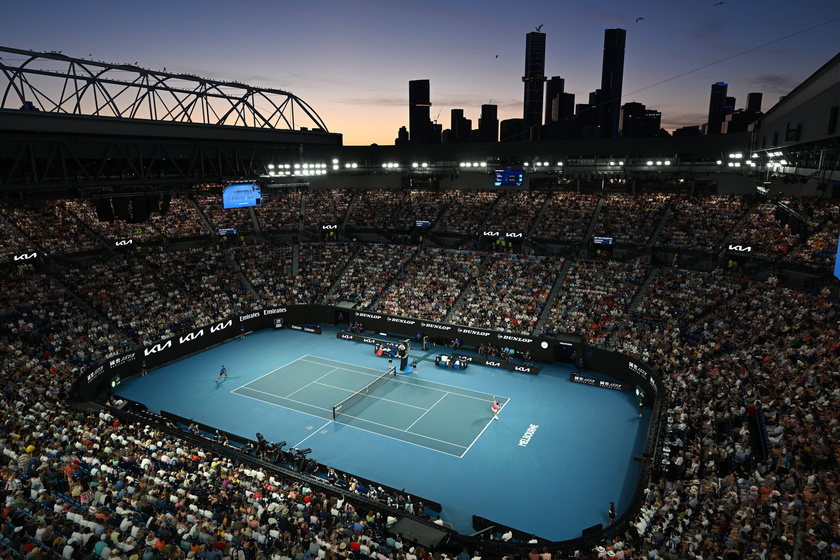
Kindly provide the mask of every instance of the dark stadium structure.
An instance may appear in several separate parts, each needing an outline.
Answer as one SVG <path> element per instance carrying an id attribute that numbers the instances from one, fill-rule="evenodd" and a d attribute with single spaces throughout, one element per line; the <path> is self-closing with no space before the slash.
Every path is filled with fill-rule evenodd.
<path id="1" fill-rule="evenodd" d="M 601 550 L 663 550 L 675 557 L 776 557 L 827 558 L 837 551 L 840 517 L 837 482 L 840 430 L 838 283 L 834 273 L 839 229 L 840 54 L 766 112 L 751 132 L 697 137 L 348 147 L 305 102 L 286 92 L 2 47 L 26 61 L 13 67 L 0 58 L 0 218 L 3 275 L 4 453 L 13 464 L 3 472 L 8 499 L 2 547 L 18 559 L 26 542 L 61 557 L 57 544 L 19 535 L 39 510 L 56 507 L 70 534 L 96 512 L 114 518 L 119 507 L 102 486 L 74 491 L 76 480 L 98 480 L 116 493 L 151 453 L 128 426 L 236 462 L 244 474 L 262 469 L 275 478 L 304 484 L 328 499 L 395 520 L 393 527 L 378 526 L 373 540 L 399 535 L 432 554 L 480 551 L 488 558 L 526 558 L 533 549 L 584 558 L 608 557 Z M 390 487 L 377 496 L 355 492 L 332 479 L 306 474 L 308 450 L 285 450 L 172 415 L 151 414 L 138 403 L 114 402 L 107 390 L 115 383 L 250 330 L 274 327 L 276 318 L 299 324 L 342 311 L 431 324 L 421 335 L 463 326 L 465 346 L 480 348 L 480 332 L 507 332 L 517 353 L 531 348 L 534 362 L 553 363 L 586 353 L 593 371 L 614 372 L 621 361 L 626 382 L 643 388 L 652 419 L 633 502 L 610 526 L 580 527 L 581 538 L 555 543 L 475 514 L 475 534 L 455 534 L 407 505 L 413 497 Z M 69 464 L 66 477 L 47 457 L 30 463 L 36 444 L 95 457 L 85 440 L 100 420 L 133 465 Z M 224 186 L 245 183 L 259 186 L 262 202 L 227 214 L 220 203 Z M 445 275 L 460 257 L 477 272 L 438 286 L 406 280 L 425 267 Z M 491 271 L 515 296 L 485 314 L 469 304 L 492 296 L 479 280 Z M 400 258 L 389 263 L 395 272 L 355 285 L 348 275 L 374 269 L 382 246 L 400 246 Z M 183 503 L 149 503 L 147 510 L 118 512 L 119 518 L 174 513 Z M 522 170 L 522 185 L 494 186 L 495 171 Z M 424 296 L 420 303 L 381 296 L 402 286 Z M 190 333 L 231 320 L 235 325 L 195 342 Z M 167 279 L 175 269 L 188 271 L 195 286 Z M 172 525 L 148 522 L 147 532 L 171 535 Z M 391 326 L 390 334 L 412 337 L 418 330 Z M 432 311 L 423 311 L 429 301 L 449 301 Z M 194 492 L 195 476 L 178 483 Z M 255 97 L 271 106 L 257 111 Z"/>

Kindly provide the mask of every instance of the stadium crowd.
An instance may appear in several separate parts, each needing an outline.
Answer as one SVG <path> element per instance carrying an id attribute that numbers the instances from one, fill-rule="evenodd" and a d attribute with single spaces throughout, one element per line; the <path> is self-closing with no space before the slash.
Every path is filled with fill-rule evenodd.
<path id="1" fill-rule="evenodd" d="M 73 379 L 97 360 L 264 303 L 318 303 L 327 297 L 360 302 L 383 312 L 435 320 L 474 321 L 477 326 L 522 332 L 490 311 L 519 307 L 524 324 L 535 325 L 542 306 L 550 330 L 579 332 L 592 344 L 608 344 L 656 365 L 667 379 L 665 404 L 666 432 L 641 511 L 629 514 L 624 531 L 589 550 L 533 549 L 528 560 L 629 558 L 783 560 L 837 560 L 840 556 L 840 496 L 837 484 L 840 432 L 840 332 L 836 290 L 795 288 L 768 274 L 752 277 L 727 267 L 704 271 L 652 266 L 643 259 L 625 263 L 604 259 L 563 261 L 568 271 L 554 279 L 562 261 L 541 257 L 387 245 L 267 243 L 113 255 L 78 270 L 68 265 L 10 267 L 4 279 L 0 341 L 3 369 L 2 483 L 4 502 L 0 535 L 0 557 L 24 559 L 150 560 L 184 558 L 250 560 L 356 559 L 439 560 L 445 554 L 473 560 L 483 552 L 425 551 L 386 532 L 391 521 L 290 480 L 240 464 L 145 425 L 123 425 L 108 412 L 80 412 L 68 407 Z M 675 205 L 674 215 L 697 216 L 699 249 L 716 242 L 723 224 L 734 224 L 733 238 L 777 247 L 790 243 L 793 262 L 824 263 L 813 254 L 838 234 L 836 207 L 818 200 L 795 207 L 808 221 L 805 243 L 763 203 L 745 211 L 737 198 Z M 73 253 L 94 248 L 104 226 L 85 220 L 83 211 L 54 202 L 40 207 L 3 203 L 2 218 L 17 251 L 20 243 Z M 627 239 L 649 239 L 670 196 L 615 202 L 604 221 L 578 210 L 583 228 L 591 218 Z M 178 230 L 193 232 L 226 224 L 205 203 L 182 199 Z M 500 287 L 512 295 L 492 308 L 476 304 Z M 546 201 L 530 226 L 563 211 Z M 374 223 L 375 204 L 360 205 L 360 223 Z M 488 205 L 485 194 L 465 195 L 464 207 Z M 563 285 L 553 303 L 543 296 L 556 281 Z M 672 239 L 690 241 L 674 226 L 662 229 Z M 461 214 L 463 224 L 482 219 L 479 212 Z M 511 533 L 498 533 L 493 540 L 512 541 Z M 532 205 L 535 199 L 523 197 L 514 207 Z M 623 224 L 618 216 L 641 216 Z"/>

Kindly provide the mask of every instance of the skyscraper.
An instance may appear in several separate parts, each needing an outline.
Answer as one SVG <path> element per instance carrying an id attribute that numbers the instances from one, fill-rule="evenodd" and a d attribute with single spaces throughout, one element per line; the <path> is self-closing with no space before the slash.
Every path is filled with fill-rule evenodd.
<path id="1" fill-rule="evenodd" d="M 499 139 L 499 132 L 498 109 L 497 105 L 491 104 L 483 104 L 481 107 L 481 112 L 478 124 L 478 140 L 486 142 L 497 142 Z"/>
<path id="2" fill-rule="evenodd" d="M 471 140 L 472 132 L 472 120 L 465 118 L 463 109 L 452 109 L 451 112 L 450 135 L 449 142 L 467 142 Z"/>
<path id="3" fill-rule="evenodd" d="M 537 132 L 542 123 L 544 84 L 546 80 L 545 71 L 545 59 L 546 37 L 545 33 L 534 31 L 526 34 L 525 72 L 522 78 L 524 85 L 524 97 L 523 116 L 524 130 L 526 134 L 526 139 L 537 139 Z"/>
<path id="4" fill-rule="evenodd" d="M 727 97 L 728 84 L 723 82 L 719 82 L 711 85 L 710 101 L 708 114 L 706 134 L 711 135 L 721 134 L 721 128 L 724 120 Z"/>
<path id="5" fill-rule="evenodd" d="M 545 124 L 557 121 L 561 118 L 560 111 L 562 96 L 564 92 L 564 78 L 557 76 L 553 76 L 547 81 L 546 86 Z"/>
<path id="6" fill-rule="evenodd" d="M 762 99 L 763 96 L 761 92 L 753 92 L 748 94 L 748 99 L 746 109 L 748 113 L 757 114 L 761 113 L 761 109 Z"/>
<path id="7" fill-rule="evenodd" d="M 600 132 L 600 138 L 618 138 L 620 108 L 621 104 L 626 35 L 626 30 L 617 28 L 605 30 L 601 85 L 598 109 Z"/>
<path id="8" fill-rule="evenodd" d="M 646 109 L 645 105 L 637 102 L 629 102 L 622 105 L 620 113 L 620 135 L 624 138 L 634 138 L 653 137 L 659 134 L 661 123 L 661 113 L 658 111 Z"/>
<path id="9" fill-rule="evenodd" d="M 432 143 L 431 133 L 432 129 L 430 117 L 430 80 L 415 80 L 409 81 L 409 142 L 414 145 L 419 144 L 427 144 Z"/>

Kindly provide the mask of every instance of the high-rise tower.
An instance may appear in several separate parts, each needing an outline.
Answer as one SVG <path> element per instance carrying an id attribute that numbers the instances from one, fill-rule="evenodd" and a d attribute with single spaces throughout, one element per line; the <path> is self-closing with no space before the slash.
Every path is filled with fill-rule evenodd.
<path id="1" fill-rule="evenodd" d="M 430 80 L 415 80 L 409 81 L 409 142 L 412 144 L 425 144 L 432 143 L 431 133 L 432 129 L 430 117 Z"/>
<path id="2" fill-rule="evenodd" d="M 545 117 L 544 122 L 546 124 L 557 121 L 561 118 L 560 113 L 560 109 L 565 82 L 563 78 L 558 76 L 553 76 L 547 81 L 546 86 Z"/>
<path id="3" fill-rule="evenodd" d="M 531 31 L 526 36 L 525 72 L 522 78 L 524 85 L 524 96 L 523 117 L 526 139 L 537 139 L 537 132 L 542 123 L 544 84 L 546 80 L 545 71 L 546 34 L 539 31 Z"/>
<path id="4" fill-rule="evenodd" d="M 619 134 L 619 121 L 622 92 L 626 34 L 626 30 L 617 28 L 605 30 L 601 85 L 598 109 L 600 132 L 600 138 L 617 138 Z"/>
<path id="5" fill-rule="evenodd" d="M 498 109 L 497 105 L 491 104 L 483 104 L 481 107 L 481 112 L 478 125 L 478 137 L 480 141 L 491 142 L 497 142 L 499 138 L 499 132 Z"/>
<path id="6" fill-rule="evenodd" d="M 706 134 L 711 135 L 721 134 L 721 128 L 724 121 L 726 111 L 725 110 L 727 99 L 728 84 L 723 82 L 719 82 L 711 85 L 710 101 L 707 124 Z"/>

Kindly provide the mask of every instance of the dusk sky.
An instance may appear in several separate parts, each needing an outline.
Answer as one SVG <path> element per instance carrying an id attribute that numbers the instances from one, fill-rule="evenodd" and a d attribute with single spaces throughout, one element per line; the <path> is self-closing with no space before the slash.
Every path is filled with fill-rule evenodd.
<path id="1" fill-rule="evenodd" d="M 546 76 L 561 76 L 578 103 L 586 102 L 589 93 L 600 86 L 604 29 L 620 27 L 627 30 L 623 99 L 661 111 L 664 129 L 705 123 L 711 83 L 726 81 L 739 109 L 745 105 L 748 92 L 762 92 L 765 111 L 840 51 L 840 0 L 727 0 L 604 0 L 600 2 L 577 0 L 417 0 L 312 0 L 296 3 L 266 0 L 204 1 L 191 0 L 31 1 L 17 4 L 6 3 L 0 23 L 0 46 L 38 51 L 60 51 L 69 56 L 117 63 L 136 62 L 142 67 L 285 90 L 299 96 L 316 110 L 331 131 L 344 134 L 344 145 L 393 144 L 400 126 L 408 126 L 408 81 L 428 78 L 431 83 L 431 116 L 448 128 L 451 108 L 462 108 L 477 128 L 480 104 L 498 104 L 500 119 L 522 117 L 525 35 L 541 24 L 546 37 Z"/>

